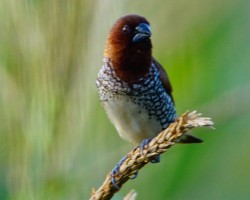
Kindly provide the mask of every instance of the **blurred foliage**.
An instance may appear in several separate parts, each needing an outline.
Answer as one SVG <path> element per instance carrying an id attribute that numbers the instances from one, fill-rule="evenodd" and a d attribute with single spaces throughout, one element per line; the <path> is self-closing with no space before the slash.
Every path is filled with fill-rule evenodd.
<path id="1" fill-rule="evenodd" d="M 250 0 L 169 1 L 127 0 L 122 1 L 108 0 L 91 1 L 83 0 L 60 1 L 36 0 L 1 0 L 0 5 L 0 199 L 15 200 L 44 199 L 88 199 L 92 187 L 98 187 L 108 171 L 132 146 L 121 140 L 106 116 L 99 102 L 95 85 L 96 75 L 102 64 L 102 53 L 105 40 L 109 29 L 115 20 L 124 14 L 135 13 L 143 15 L 151 22 L 153 33 L 154 56 L 163 64 L 168 72 L 174 88 L 174 95 L 178 112 L 196 109 L 213 118 L 216 124 L 216 130 L 194 131 L 207 142 L 200 145 L 178 145 L 163 156 L 160 164 L 147 166 L 134 181 L 130 181 L 113 199 L 122 199 L 133 187 L 138 193 L 138 199 L 210 199 L 250 199 L 250 193 L 249 126 L 250 102 L 250 68 L 249 64 L 250 48 Z"/>

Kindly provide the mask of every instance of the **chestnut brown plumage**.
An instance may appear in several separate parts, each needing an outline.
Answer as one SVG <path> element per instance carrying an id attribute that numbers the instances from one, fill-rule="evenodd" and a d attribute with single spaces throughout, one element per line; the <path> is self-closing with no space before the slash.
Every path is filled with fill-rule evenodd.
<path id="1" fill-rule="evenodd" d="M 145 76 L 149 71 L 151 64 L 151 53 L 152 45 L 150 39 L 146 40 L 142 43 L 134 43 L 132 40 L 135 34 L 135 29 L 140 23 L 144 23 L 149 24 L 149 22 L 143 17 L 136 15 L 129 15 L 118 19 L 112 28 L 109 34 L 106 44 L 104 56 L 110 58 L 110 59 L 114 67 L 114 69 L 118 77 L 127 82 L 131 83 L 136 81 L 140 78 Z"/>

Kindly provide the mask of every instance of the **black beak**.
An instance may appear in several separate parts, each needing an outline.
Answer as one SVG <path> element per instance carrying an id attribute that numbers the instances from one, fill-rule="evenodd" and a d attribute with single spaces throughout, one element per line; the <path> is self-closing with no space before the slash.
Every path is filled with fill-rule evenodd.
<path id="1" fill-rule="evenodd" d="M 149 38 L 150 38 L 151 34 L 150 26 L 148 24 L 144 23 L 140 23 L 139 26 L 138 25 L 135 29 L 136 33 L 135 31 L 135 36 L 133 38 L 133 42 L 137 42 L 145 40 Z"/>

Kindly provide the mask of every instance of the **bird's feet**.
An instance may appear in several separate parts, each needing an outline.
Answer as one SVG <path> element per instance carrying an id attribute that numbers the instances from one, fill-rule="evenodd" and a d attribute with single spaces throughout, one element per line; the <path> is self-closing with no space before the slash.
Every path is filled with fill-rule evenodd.
<path id="1" fill-rule="evenodd" d="M 113 169 L 111 172 L 111 181 L 114 187 L 119 190 L 120 188 L 117 184 L 116 179 L 115 181 L 115 177 L 119 175 L 120 173 L 119 169 L 120 169 L 121 166 L 127 158 L 128 157 L 127 155 L 123 157 Z M 141 144 L 140 145 L 141 150 L 144 151 L 142 150 L 146 147 L 145 146 L 149 144 L 149 143 L 152 139 L 153 138 L 149 138 L 144 140 L 143 140 Z M 160 162 L 160 157 L 159 155 L 158 155 L 148 161 L 152 163 L 156 163 Z M 139 172 L 135 172 L 131 177 L 130 175 L 130 179 L 135 179 L 137 177 L 138 173 Z"/>
<path id="2" fill-rule="evenodd" d="M 120 188 L 117 184 L 116 179 L 115 181 L 115 176 L 119 175 L 120 172 L 119 171 L 120 168 L 123 163 L 127 158 L 127 155 L 123 157 L 114 168 L 111 172 L 111 181 L 114 187 L 119 190 Z M 135 179 L 137 177 L 138 173 L 139 172 L 135 172 L 131 177 L 130 175 L 130 179 Z"/>
<path id="3" fill-rule="evenodd" d="M 143 150 L 145 147 L 145 146 L 149 144 L 152 139 L 153 138 L 148 138 L 144 140 L 143 140 L 141 144 L 140 145 L 142 152 Z M 153 158 L 149 160 L 149 162 L 154 163 L 159 163 L 160 161 L 160 155 L 159 155 L 157 156 L 156 156 Z"/>

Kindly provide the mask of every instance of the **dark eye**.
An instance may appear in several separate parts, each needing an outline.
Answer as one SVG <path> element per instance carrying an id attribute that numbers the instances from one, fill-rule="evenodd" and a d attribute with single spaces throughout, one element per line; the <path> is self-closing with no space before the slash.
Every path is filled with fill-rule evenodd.
<path id="1" fill-rule="evenodd" d="M 122 28 L 122 32 L 125 33 L 129 33 L 130 31 L 130 27 L 127 25 L 126 25 Z"/>

